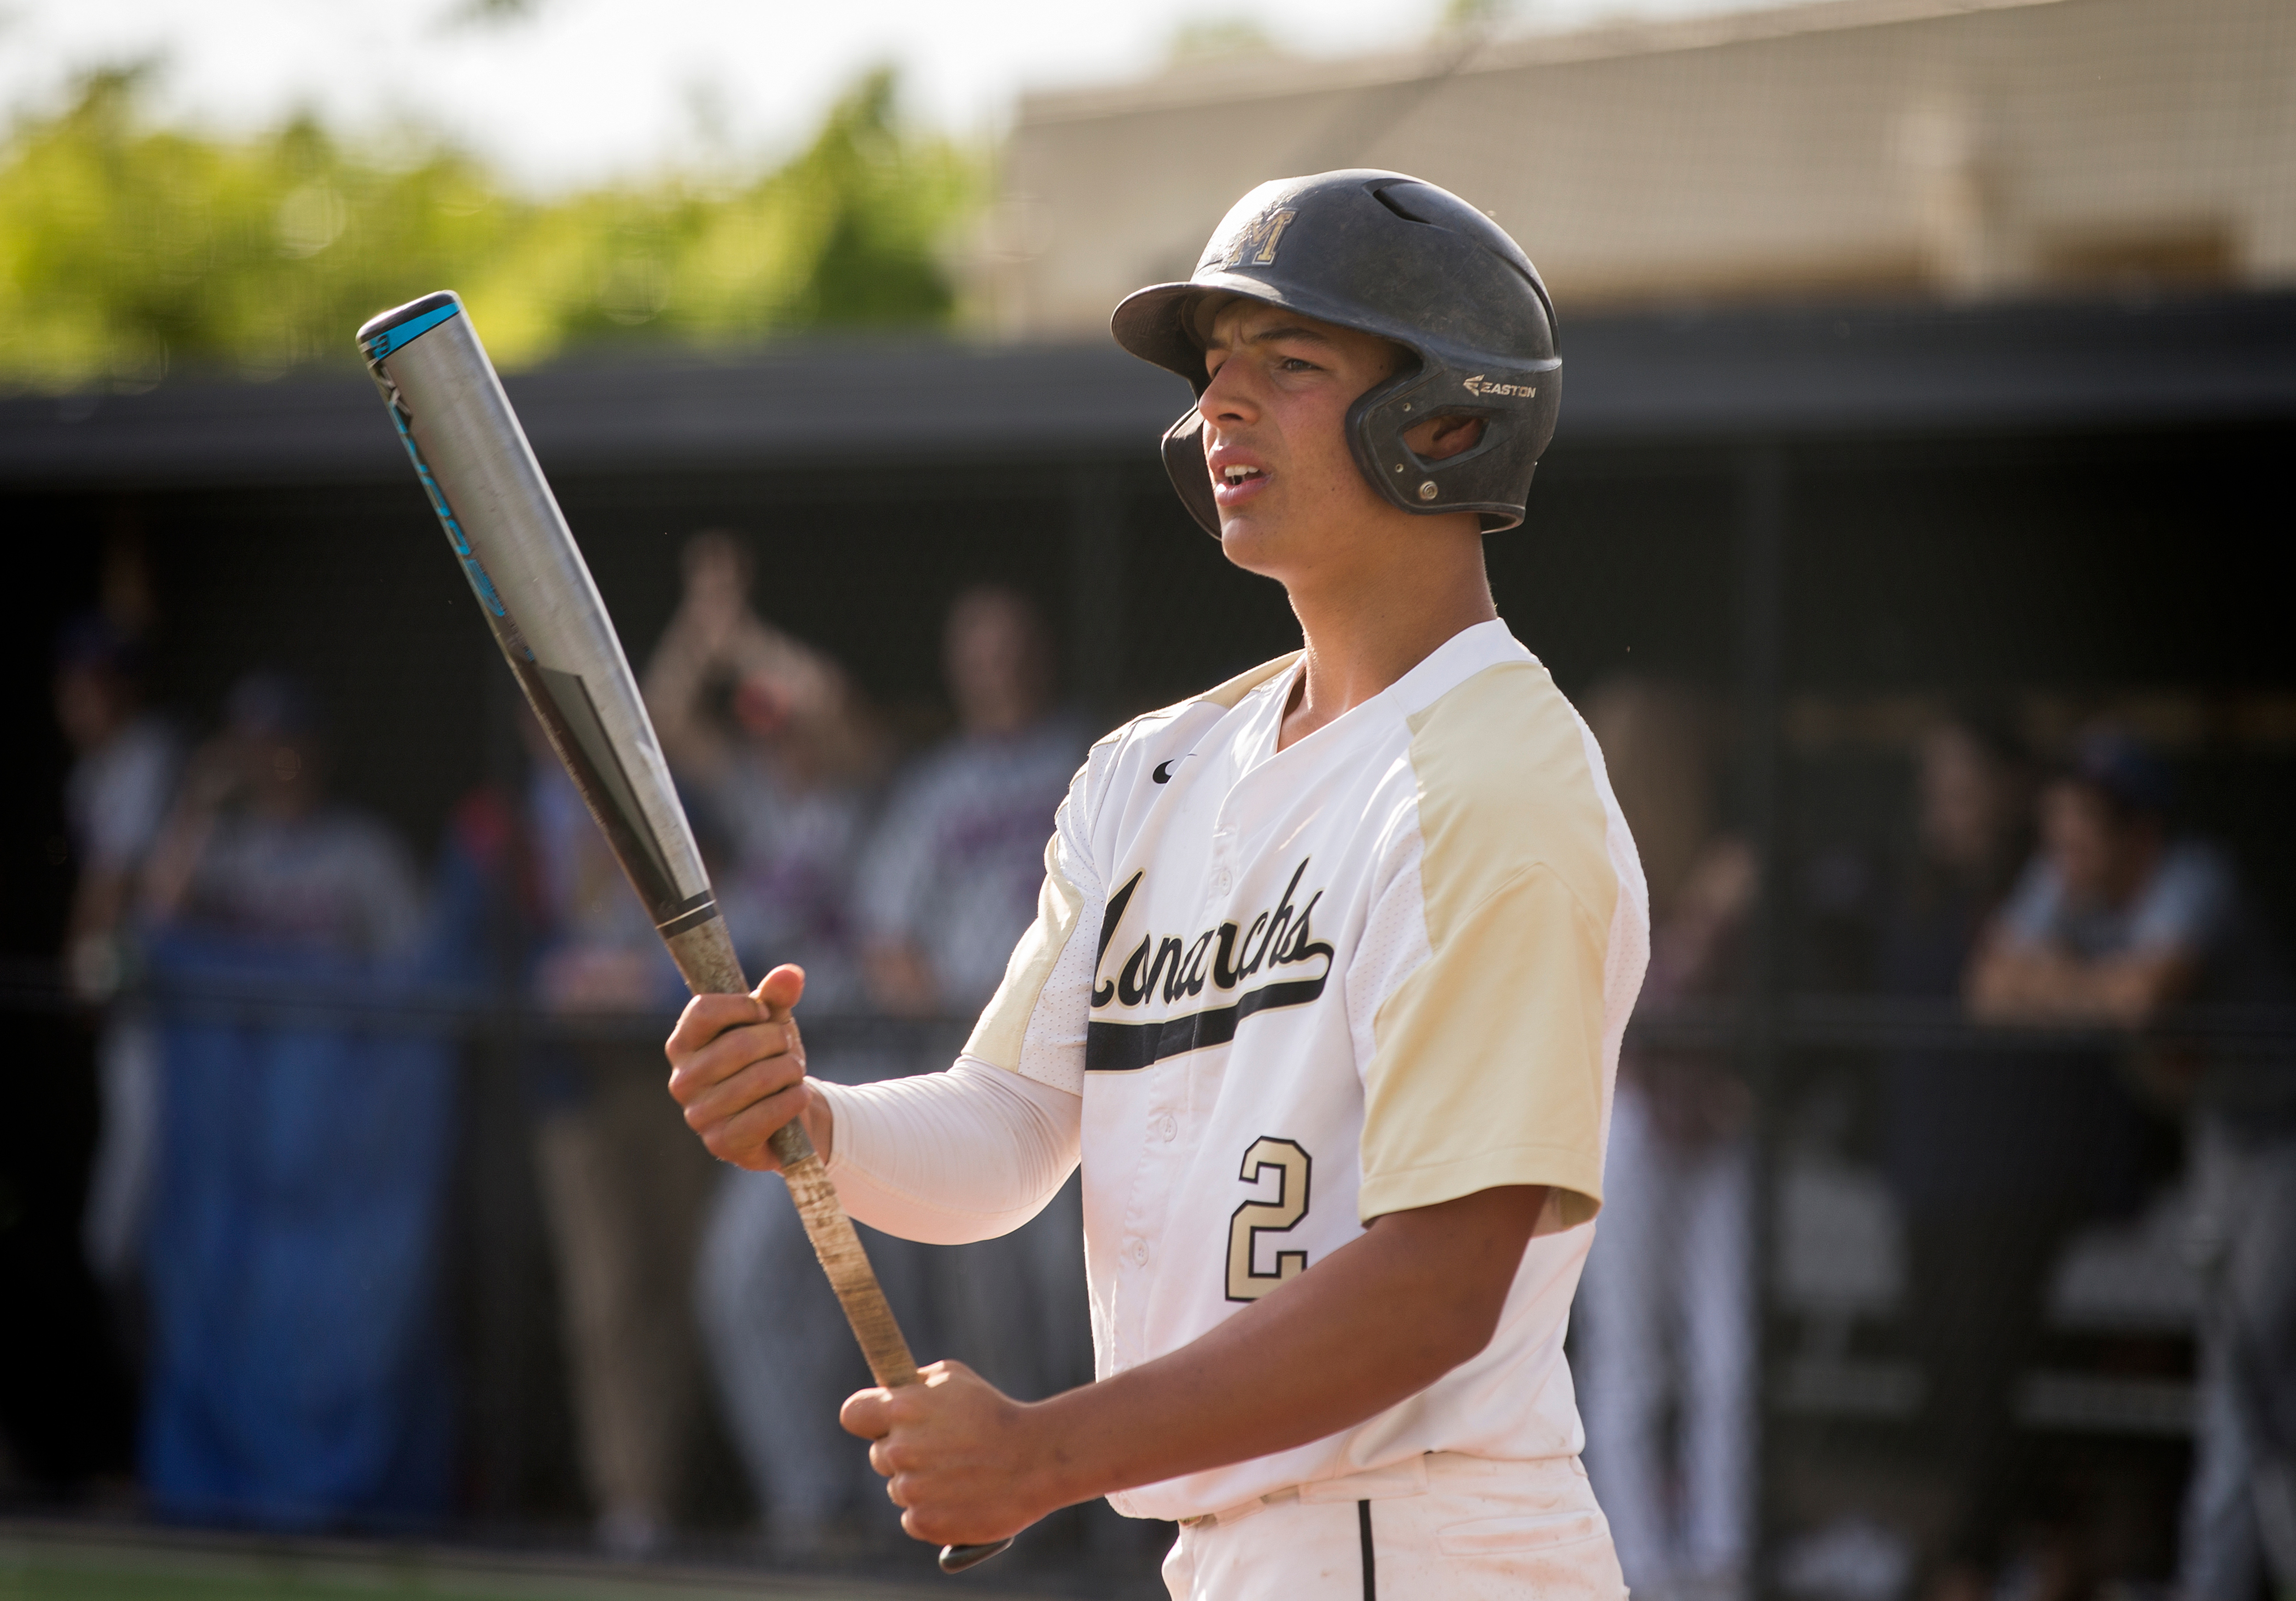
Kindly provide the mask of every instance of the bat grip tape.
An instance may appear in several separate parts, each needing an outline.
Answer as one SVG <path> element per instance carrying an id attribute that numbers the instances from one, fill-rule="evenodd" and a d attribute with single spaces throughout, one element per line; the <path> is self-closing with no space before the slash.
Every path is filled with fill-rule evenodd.
<path id="1" fill-rule="evenodd" d="M 870 1268 L 851 1220 L 840 1203 L 819 1156 L 802 1126 L 792 1121 L 769 1140 L 815 1252 L 843 1309 L 877 1383 L 890 1389 L 918 1383 L 918 1369 L 877 1279 Z M 992 1542 L 944 1547 L 938 1560 L 941 1571 L 951 1573 L 962 1572 L 1003 1551 L 1012 1544 L 1010 1538 Z"/>
<path id="2" fill-rule="evenodd" d="M 792 1120 L 768 1139 L 808 1239 L 852 1329 L 875 1382 L 890 1389 L 918 1383 L 918 1369 L 849 1215 L 845 1211 L 821 1159 L 801 1123 Z M 666 931 L 663 938 L 696 993 L 742 993 L 749 988 L 721 919 L 713 915 L 692 928 Z M 1003 1551 L 1013 1543 L 1009 1538 L 995 1542 L 943 1547 L 938 1563 L 944 1572 L 959 1572 Z"/>

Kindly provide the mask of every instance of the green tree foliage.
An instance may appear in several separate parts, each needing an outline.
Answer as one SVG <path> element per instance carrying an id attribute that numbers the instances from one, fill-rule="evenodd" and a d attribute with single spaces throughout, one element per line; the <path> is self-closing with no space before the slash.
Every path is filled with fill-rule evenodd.
<path id="1" fill-rule="evenodd" d="M 1439 35 L 1488 32 L 1506 21 L 1515 8 L 1513 0 L 1446 0 L 1435 30 Z"/>
<path id="2" fill-rule="evenodd" d="M 345 146 L 308 118 L 236 143 L 150 127 L 138 116 L 136 73 L 99 73 L 60 115 L 20 125 L 0 151 L 0 387 L 45 389 L 148 386 L 173 367 L 230 367 L 256 377 L 353 358 L 349 334 L 371 313 L 439 286 L 461 290 L 503 365 L 529 364 L 575 343 L 638 339 L 721 344 L 820 326 L 931 325 L 949 319 L 955 302 L 940 248 L 981 193 L 978 163 L 948 141 L 906 133 L 896 119 L 892 76 L 879 70 L 840 100 L 806 150 L 763 174 L 726 182 L 680 175 L 540 202 L 513 196 L 476 161 L 439 144 L 397 162 Z"/>
<path id="3" fill-rule="evenodd" d="M 1185 21 L 1173 30 L 1167 45 L 1167 62 L 1175 66 L 1200 64 L 1210 62 L 1281 53 L 1274 39 L 1260 24 L 1249 19 L 1216 18 Z"/>

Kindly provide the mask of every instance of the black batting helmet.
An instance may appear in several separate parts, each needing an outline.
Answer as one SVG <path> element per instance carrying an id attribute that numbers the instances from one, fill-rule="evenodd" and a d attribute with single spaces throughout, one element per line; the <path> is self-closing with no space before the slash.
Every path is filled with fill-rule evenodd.
<path id="1" fill-rule="evenodd" d="M 1477 513 L 1487 533 L 1521 523 L 1535 465 L 1556 426 L 1561 368 L 1552 303 L 1536 269 L 1518 245 L 1483 213 L 1443 189 L 1396 172 L 1349 169 L 1269 182 L 1247 193 L 1219 225 L 1189 281 L 1145 288 L 1121 301 L 1111 319 L 1112 334 L 1128 351 L 1186 377 L 1201 397 L 1207 386 L 1201 309 L 1232 294 L 1394 341 L 1417 359 L 1354 401 L 1345 420 L 1349 442 L 1362 472 L 1395 505 L 1415 513 Z M 1217 537 L 1220 527 L 1200 437 L 1201 417 L 1192 406 L 1164 435 L 1164 455 L 1174 485 L 1197 521 Z M 1485 429 L 1474 447 L 1439 463 L 1421 460 L 1402 443 L 1405 431 L 1434 416 L 1482 417 Z"/>

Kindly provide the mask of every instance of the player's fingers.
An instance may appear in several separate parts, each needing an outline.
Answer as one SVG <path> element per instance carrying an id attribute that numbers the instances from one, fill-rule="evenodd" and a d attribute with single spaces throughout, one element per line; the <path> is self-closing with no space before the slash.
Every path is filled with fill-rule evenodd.
<path id="1" fill-rule="evenodd" d="M 872 1387 L 854 1393 L 842 1404 L 839 1416 L 840 1425 L 848 1432 L 864 1439 L 879 1440 L 890 1431 L 888 1412 L 890 1392 L 882 1387 Z"/>
<path id="2" fill-rule="evenodd" d="M 726 1118 L 718 1127 L 720 1137 L 735 1151 L 764 1153 L 772 1136 L 786 1124 L 800 1117 L 809 1100 L 802 1088 L 791 1087 L 758 1100 Z M 776 1166 L 770 1155 L 761 1155 L 758 1165 Z"/>
<path id="3" fill-rule="evenodd" d="M 754 1063 L 786 1058 L 801 1065 L 803 1058 L 799 1034 L 793 1019 L 753 1022 L 726 1031 L 690 1055 L 673 1070 L 696 1084 L 707 1086 L 727 1079 Z"/>
<path id="4" fill-rule="evenodd" d="M 903 1531 L 914 1539 L 937 1545 L 969 1543 L 975 1536 L 965 1529 L 969 1520 L 978 1529 L 979 1516 L 965 1521 L 943 1506 L 918 1506 L 902 1497 L 909 1495 L 909 1487 L 903 1486 L 898 1495 L 893 1491 L 898 1481 L 889 1482 L 889 1494 L 906 1510 L 900 1521 Z"/>
<path id="5" fill-rule="evenodd" d="M 767 1008 L 769 1015 L 784 1018 L 800 999 L 805 985 L 805 973 L 802 968 L 793 964 L 782 964 L 767 973 L 753 991 L 753 998 Z"/>
<path id="6" fill-rule="evenodd" d="M 760 1003 L 753 995 L 696 995 L 690 999 L 665 1044 L 665 1053 L 674 1063 L 700 1050 L 729 1029 L 766 1020 Z"/>
<path id="7" fill-rule="evenodd" d="M 704 1109 L 687 1109 L 686 1121 L 712 1154 L 741 1167 L 769 1171 L 777 1165 L 768 1148 L 768 1141 L 778 1129 L 801 1114 L 808 1100 L 802 1085 L 793 1085 L 716 1115 Z"/>
<path id="8" fill-rule="evenodd" d="M 684 1057 L 674 1057 L 669 1084 L 670 1094 L 683 1105 L 691 1106 L 701 1095 L 733 1079 L 755 1063 L 783 1063 L 791 1079 L 801 1074 L 806 1061 L 793 1022 L 753 1022 L 730 1030 Z"/>
<path id="9" fill-rule="evenodd" d="M 788 1056 L 777 1056 L 749 1064 L 718 1083 L 681 1087 L 689 1092 L 679 1096 L 682 1115 L 691 1129 L 705 1134 L 775 1096 L 790 1092 L 802 1082 L 802 1067 Z M 806 1096 L 799 1092 L 800 1110 Z"/>

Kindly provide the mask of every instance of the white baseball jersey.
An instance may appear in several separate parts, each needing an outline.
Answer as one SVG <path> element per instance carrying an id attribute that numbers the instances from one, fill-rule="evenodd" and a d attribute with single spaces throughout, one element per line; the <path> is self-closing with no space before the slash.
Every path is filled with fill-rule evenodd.
<path id="1" fill-rule="evenodd" d="M 1281 751 L 1278 729 L 1299 668 L 1291 657 L 1127 726 L 1094 746 L 1058 815 L 1037 915 L 965 1050 L 972 1058 L 1080 1095 L 1087 1262 L 1098 1372 L 1103 1378 L 1181 1347 L 1359 1236 L 1365 1219 L 1509 1184 L 1552 1187 L 1488 1349 L 1419 1394 L 1344 1433 L 1284 1452 L 1116 1495 L 1119 1511 L 1174 1520 L 1232 1507 L 1267 1492 L 1439 1451 L 1519 1459 L 1575 1454 L 1582 1440 L 1562 1348 L 1570 1300 L 1592 1234 L 1619 1044 L 1647 960 L 1647 907 L 1641 869 L 1593 739 L 1540 664 L 1496 620 L 1463 631 L 1380 694 Z"/>

